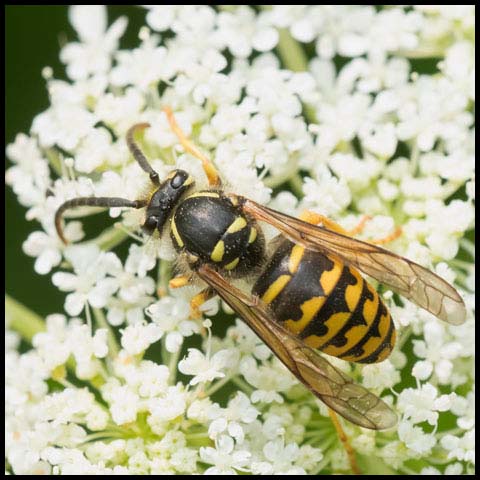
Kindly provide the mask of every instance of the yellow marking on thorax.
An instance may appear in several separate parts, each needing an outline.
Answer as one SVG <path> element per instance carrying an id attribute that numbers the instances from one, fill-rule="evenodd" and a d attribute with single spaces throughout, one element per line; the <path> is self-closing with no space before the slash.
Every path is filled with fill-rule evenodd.
<path id="1" fill-rule="evenodd" d="M 248 237 L 248 242 L 249 244 L 254 242 L 257 236 L 257 230 L 253 227 L 251 227 L 250 232 L 249 239 Z"/>
<path id="2" fill-rule="evenodd" d="M 268 288 L 264 294 L 263 293 L 262 299 L 266 304 L 270 304 L 280 293 L 287 284 L 291 279 L 291 275 L 280 275 Z"/>
<path id="3" fill-rule="evenodd" d="M 323 272 L 320 278 L 320 284 L 326 296 L 330 294 L 336 285 L 342 273 L 344 265 L 340 262 L 333 258 L 328 257 L 334 264 L 333 269 L 328 271 Z"/>
<path id="4" fill-rule="evenodd" d="M 188 179 L 184 182 L 184 186 L 188 186 L 192 184 L 193 182 L 194 184 L 194 180 L 192 176 L 190 175 L 186 178 Z"/>
<path id="5" fill-rule="evenodd" d="M 238 265 L 240 258 L 238 257 L 224 267 L 227 270 L 231 270 L 235 268 Z"/>
<path id="6" fill-rule="evenodd" d="M 173 215 L 171 218 L 171 230 L 179 246 L 182 247 L 184 246 L 184 243 L 181 237 L 178 232 L 174 217 Z"/>
<path id="7" fill-rule="evenodd" d="M 304 340 L 307 345 L 317 348 L 324 344 L 334 337 L 344 326 L 348 321 L 351 315 L 351 312 L 339 312 L 330 316 L 330 318 L 324 322 L 324 326 L 327 328 L 327 332 L 325 335 L 321 336 L 313 334 L 309 336 Z"/>
<path id="8" fill-rule="evenodd" d="M 366 299 L 363 306 L 363 312 L 362 312 L 364 319 L 368 325 L 371 325 L 376 317 L 379 306 L 379 298 L 378 294 L 371 285 L 367 283 L 367 287 L 369 291 L 373 296 L 373 300 Z"/>
<path id="9" fill-rule="evenodd" d="M 380 333 L 379 337 L 374 336 L 370 337 L 367 341 L 363 346 L 364 354 L 356 357 L 352 355 L 346 357 L 342 357 L 342 359 L 353 362 L 357 362 L 369 356 L 376 351 L 385 340 L 389 330 L 391 321 L 392 321 L 390 316 L 388 312 L 386 314 L 381 316 L 378 326 L 378 329 Z M 383 355 L 388 356 L 387 352 L 383 351 Z M 378 359 L 377 362 L 382 360 Z M 350 342 L 346 343 L 349 344 Z"/>
<path id="10" fill-rule="evenodd" d="M 217 243 L 211 254 L 211 259 L 215 262 L 221 262 L 223 258 L 225 247 L 225 243 L 221 240 L 217 242 Z"/>
<path id="11" fill-rule="evenodd" d="M 219 198 L 220 196 L 217 192 L 201 191 L 202 192 L 197 192 L 192 194 L 185 198 L 187 199 L 200 197 L 204 197 Z"/>
<path id="12" fill-rule="evenodd" d="M 287 320 L 285 323 L 286 328 L 292 332 L 298 334 L 302 332 L 305 328 L 312 320 L 318 312 L 325 302 L 326 297 L 313 297 L 303 303 L 300 307 L 302 311 L 302 317 L 298 320 Z"/>
<path id="13" fill-rule="evenodd" d="M 345 290 L 345 300 L 350 311 L 353 312 L 358 304 L 360 300 L 363 289 L 363 285 L 364 281 L 360 274 L 354 269 L 350 267 L 350 273 L 356 278 L 357 282 L 355 285 L 348 285 Z"/>
<path id="14" fill-rule="evenodd" d="M 289 271 L 293 274 L 297 271 L 305 251 L 305 248 L 299 245 L 294 245 L 294 246 L 291 251 L 289 259 L 288 267 Z"/>
<path id="15" fill-rule="evenodd" d="M 247 221 L 243 217 L 239 216 L 234 221 L 228 228 L 226 232 L 227 233 L 234 233 L 241 230 L 247 225 Z"/>

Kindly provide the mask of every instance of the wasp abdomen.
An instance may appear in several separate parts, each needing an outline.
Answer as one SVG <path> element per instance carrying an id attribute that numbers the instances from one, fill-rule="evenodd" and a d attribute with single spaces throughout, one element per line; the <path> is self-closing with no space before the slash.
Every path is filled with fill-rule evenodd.
<path id="1" fill-rule="evenodd" d="M 172 218 L 171 225 L 171 234 L 176 250 L 185 250 L 197 256 L 204 262 L 212 263 L 217 267 L 240 274 L 258 265 L 263 257 L 264 247 L 263 237 L 255 222 L 247 219 L 238 208 L 233 205 L 229 199 L 214 191 L 202 191 L 189 196 L 180 204 Z"/>
<path id="2" fill-rule="evenodd" d="M 356 270 L 343 264 L 333 257 L 309 250 L 285 240 L 277 249 L 255 285 L 252 292 L 260 297 L 272 310 L 275 318 L 291 331 L 304 340 L 305 343 L 326 353 L 352 362 L 373 363 L 381 361 L 389 356 L 395 341 L 395 332 L 393 322 L 389 313 L 376 291 L 361 276 Z"/>

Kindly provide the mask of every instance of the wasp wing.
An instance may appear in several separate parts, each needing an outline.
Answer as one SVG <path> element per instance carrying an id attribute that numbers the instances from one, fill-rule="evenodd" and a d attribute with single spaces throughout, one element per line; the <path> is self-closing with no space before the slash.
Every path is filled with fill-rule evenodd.
<path id="1" fill-rule="evenodd" d="M 230 307 L 234 309 L 297 378 L 329 407 L 350 421 L 365 428 L 378 430 L 390 428 L 396 424 L 397 419 L 396 415 L 386 403 L 363 387 L 354 383 L 349 377 L 333 366 L 329 362 L 313 349 L 307 346 L 275 320 L 265 304 L 257 297 L 245 293 L 228 282 L 217 272 L 207 265 L 199 267 L 197 273 Z"/>
<path id="2" fill-rule="evenodd" d="M 409 260 L 378 246 L 368 243 L 334 232 L 323 227 L 310 224 L 298 219 L 261 205 L 249 199 L 240 198 L 244 211 L 259 220 L 273 225 L 292 241 L 302 245 L 309 249 L 336 256 L 343 262 L 355 267 L 374 278 L 444 321 L 454 325 L 460 325 L 465 321 L 466 313 L 464 302 L 456 290 L 447 282 L 429 270 Z"/>

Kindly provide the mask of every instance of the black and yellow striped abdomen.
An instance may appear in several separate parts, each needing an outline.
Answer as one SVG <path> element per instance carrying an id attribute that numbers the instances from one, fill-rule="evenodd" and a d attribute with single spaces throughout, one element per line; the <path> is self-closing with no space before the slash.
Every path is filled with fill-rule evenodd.
<path id="1" fill-rule="evenodd" d="M 364 280 L 356 270 L 343 264 L 333 257 L 307 250 L 286 240 L 279 246 L 253 288 L 252 293 L 261 297 L 264 302 L 269 305 L 276 319 L 283 323 L 285 327 L 303 339 L 305 343 L 326 353 L 352 362 L 373 363 L 382 361 L 389 356 L 395 342 L 394 324 L 388 311 L 374 288 Z"/>

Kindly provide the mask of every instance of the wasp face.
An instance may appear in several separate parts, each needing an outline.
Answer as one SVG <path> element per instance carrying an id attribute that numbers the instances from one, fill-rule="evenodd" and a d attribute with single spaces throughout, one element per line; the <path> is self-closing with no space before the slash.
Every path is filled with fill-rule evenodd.
<path id="1" fill-rule="evenodd" d="M 161 233 L 163 226 L 184 193 L 194 185 L 193 179 L 185 170 L 173 170 L 165 180 L 153 194 L 147 206 L 146 215 L 146 219 L 141 229 L 147 234 L 152 235 L 156 229 Z"/>

